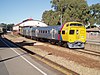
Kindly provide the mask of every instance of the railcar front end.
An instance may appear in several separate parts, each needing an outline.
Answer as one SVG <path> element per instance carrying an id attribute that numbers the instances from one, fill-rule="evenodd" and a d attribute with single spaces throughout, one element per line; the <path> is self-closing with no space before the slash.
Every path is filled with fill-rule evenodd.
<path id="1" fill-rule="evenodd" d="M 86 29 L 83 24 L 82 24 L 78 22 L 69 22 L 65 24 L 64 25 L 61 31 L 62 31 L 61 36 L 62 36 L 62 40 L 65 41 L 67 41 L 67 44 L 69 48 L 84 48 L 84 45 L 86 41 Z"/>

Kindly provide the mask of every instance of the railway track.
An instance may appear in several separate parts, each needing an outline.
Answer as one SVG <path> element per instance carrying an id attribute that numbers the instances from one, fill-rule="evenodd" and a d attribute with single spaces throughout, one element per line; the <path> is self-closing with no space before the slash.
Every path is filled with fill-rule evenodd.
<path id="1" fill-rule="evenodd" d="M 100 58 L 100 52 L 90 50 L 86 49 L 72 49 L 66 48 L 69 50 L 75 51 L 83 53 L 94 56 L 99 56 Z M 64 48 L 66 47 L 64 46 L 59 46 Z M 50 44 L 50 43 L 45 42 L 45 43 Z M 57 45 L 58 44 L 54 45 L 57 46 Z M 43 43 L 43 42 L 42 41 L 42 43 Z M 52 44 L 51 43 L 51 45 L 52 45 Z"/>
<path id="2" fill-rule="evenodd" d="M 100 52 L 90 50 L 84 49 L 72 49 L 66 48 L 69 50 L 71 50 L 83 53 L 94 56 L 99 56 L 100 58 Z M 59 46 L 56 44 L 51 44 L 47 42 L 39 41 L 40 42 L 45 43 L 49 45 Z M 63 47 L 64 48 L 66 46 L 60 46 L 58 47 Z"/>
<path id="3" fill-rule="evenodd" d="M 93 51 L 84 49 L 75 49 L 75 51 L 81 52 L 87 54 L 95 56 L 99 56 L 100 58 L 100 52 Z"/>
<path id="4" fill-rule="evenodd" d="M 71 50 L 83 53 L 94 56 L 99 56 L 100 58 L 100 52 L 92 51 L 93 50 L 81 49 L 72 49 L 66 48 L 69 50 Z M 45 41 L 38 41 L 44 43 L 45 43 L 49 45 L 53 45 Z M 64 46 L 59 46 L 62 47 L 64 48 Z M 54 45 L 57 46 L 57 44 Z M 28 39 L 28 38 L 27 37 L 27 39 Z"/>
<path id="5" fill-rule="evenodd" d="M 94 56 L 99 56 L 100 58 L 100 52 L 90 50 L 84 49 L 72 49 L 66 48 L 69 50 L 80 52 L 86 54 Z M 46 43 L 50 45 L 50 43 L 44 42 Z M 64 48 L 64 46 L 59 46 L 62 47 Z M 56 44 L 55 46 L 57 46 Z M 42 41 L 42 43 L 43 43 L 43 42 Z M 52 44 L 51 43 L 51 45 L 52 45 Z"/>

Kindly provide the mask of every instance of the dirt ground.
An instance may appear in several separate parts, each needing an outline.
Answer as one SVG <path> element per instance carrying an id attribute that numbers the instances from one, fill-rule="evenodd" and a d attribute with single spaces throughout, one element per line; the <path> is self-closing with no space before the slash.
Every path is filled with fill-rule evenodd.
<path id="1" fill-rule="evenodd" d="M 46 51 L 52 54 L 53 55 L 65 58 L 67 60 L 73 61 L 78 63 L 84 66 L 92 68 L 99 68 L 100 70 L 100 61 L 88 58 L 88 57 L 80 55 L 78 55 L 64 51 L 60 51 L 56 49 L 45 46 L 41 45 L 43 46 L 39 45 L 41 46 L 37 45 L 39 46 L 34 46 L 34 47 L 42 49 L 44 51 Z"/>

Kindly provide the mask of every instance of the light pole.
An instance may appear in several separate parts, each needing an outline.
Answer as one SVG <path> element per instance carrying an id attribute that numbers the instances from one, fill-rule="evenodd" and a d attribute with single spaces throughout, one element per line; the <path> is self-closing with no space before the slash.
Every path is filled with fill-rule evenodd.
<path id="1" fill-rule="evenodd" d="M 61 11 L 60 20 L 62 26 L 62 9 L 61 7 Z"/>
<path id="2" fill-rule="evenodd" d="M 60 19 L 60 25 L 62 25 L 62 14 L 59 15 Z"/>
<path id="3" fill-rule="evenodd" d="M 62 24 L 62 12 L 60 18 L 61 26 Z"/>
<path id="4" fill-rule="evenodd" d="M 62 22 L 63 20 L 62 16 L 64 11 L 67 7 L 67 5 L 65 5 L 61 7 L 61 11 L 60 20 L 61 25 L 64 23 Z"/>

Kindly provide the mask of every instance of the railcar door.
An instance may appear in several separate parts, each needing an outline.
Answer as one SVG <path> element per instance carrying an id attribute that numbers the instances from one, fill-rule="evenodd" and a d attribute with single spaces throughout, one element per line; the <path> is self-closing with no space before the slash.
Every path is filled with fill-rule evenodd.
<path id="1" fill-rule="evenodd" d="M 74 42 L 76 40 L 75 33 L 75 29 L 73 28 L 72 30 L 72 27 L 69 31 L 69 42 Z"/>
<path id="2" fill-rule="evenodd" d="M 84 28 L 80 27 L 81 28 L 76 29 L 76 39 L 79 41 L 85 42 L 86 36 L 86 32 Z"/>
<path id="3" fill-rule="evenodd" d="M 52 37 L 52 39 L 55 39 L 55 29 L 52 29 L 51 33 Z"/>
<path id="4" fill-rule="evenodd" d="M 38 29 L 36 29 L 35 34 L 37 38 L 38 36 Z"/>
<path id="5" fill-rule="evenodd" d="M 32 26 L 30 29 L 30 37 L 32 37 Z"/>
<path id="6" fill-rule="evenodd" d="M 79 41 L 84 42 L 85 40 L 85 31 L 82 27 L 78 28 L 80 27 L 72 27 L 70 31 L 69 32 L 69 41 L 72 42 Z"/>

